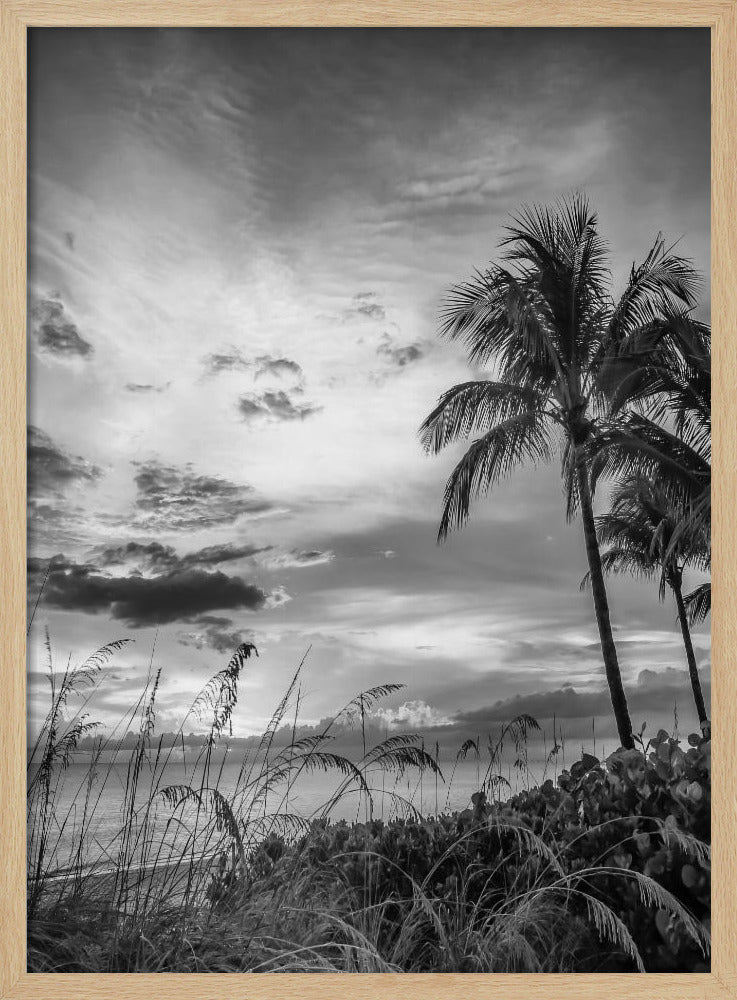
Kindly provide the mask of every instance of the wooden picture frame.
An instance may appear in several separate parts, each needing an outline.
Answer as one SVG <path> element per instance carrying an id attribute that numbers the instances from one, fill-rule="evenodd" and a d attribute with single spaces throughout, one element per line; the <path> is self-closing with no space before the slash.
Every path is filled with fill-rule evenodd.
<path id="1" fill-rule="evenodd" d="M 0 609 L 2 648 L 2 713 L 0 729 L 0 998 L 45 1000 L 154 997 L 158 1000 L 208 998 L 347 997 L 356 1000 L 393 1000 L 399 993 L 413 1000 L 444 998 L 591 997 L 687 1000 L 737 996 L 737 673 L 733 657 L 737 638 L 737 516 L 737 397 L 734 386 L 737 375 L 737 192 L 737 0 L 614 0 L 580 5 L 571 0 L 483 2 L 479 0 L 370 0 L 366 3 L 271 0 L 182 1 L 175 4 L 157 0 L 0 0 L 0 95 L 3 123 L 0 284 L 1 452 L 0 544 L 3 588 Z M 714 494 L 713 729 L 716 742 L 713 795 L 713 954 L 710 974 L 646 975 L 357 975 L 353 976 L 173 974 L 105 975 L 28 975 L 25 970 L 25 600 L 25 469 L 26 343 L 25 305 L 26 215 L 26 28 L 56 26 L 506 26 L 674 26 L 710 28 L 712 44 L 712 256 L 715 410 L 713 438 L 715 463 Z"/>

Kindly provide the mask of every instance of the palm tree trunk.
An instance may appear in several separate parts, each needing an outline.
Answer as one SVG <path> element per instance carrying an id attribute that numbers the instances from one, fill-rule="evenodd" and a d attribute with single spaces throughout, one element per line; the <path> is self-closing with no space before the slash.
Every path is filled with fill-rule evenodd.
<path id="1" fill-rule="evenodd" d="M 677 606 L 679 620 L 685 648 L 691 684 L 700 725 L 704 732 L 704 724 L 709 725 L 693 647 L 690 634 L 687 614 L 680 584 L 675 581 L 669 581 L 674 594 Z"/>
<path id="2" fill-rule="evenodd" d="M 627 749 L 632 749 L 634 745 L 632 726 L 623 685 L 611 626 L 608 603 L 595 524 L 587 470 L 583 462 L 577 458 L 576 469 L 579 496 L 592 591 L 607 681 L 621 745 Z"/>

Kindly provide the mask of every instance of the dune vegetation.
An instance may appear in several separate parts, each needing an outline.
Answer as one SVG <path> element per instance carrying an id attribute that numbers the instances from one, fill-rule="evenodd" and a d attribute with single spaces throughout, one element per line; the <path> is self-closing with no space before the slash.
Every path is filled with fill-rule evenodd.
<path id="1" fill-rule="evenodd" d="M 103 666 L 121 644 L 113 643 L 61 675 L 28 769 L 28 969 L 46 972 L 224 971 L 319 972 L 687 971 L 709 969 L 710 740 L 692 735 L 686 748 L 663 731 L 631 750 L 618 750 L 602 762 L 589 753 L 553 779 L 509 797 L 501 764 L 504 739 L 514 748 L 515 767 L 524 769 L 526 736 L 539 726 L 530 716 L 515 718 L 489 746 L 480 787 L 469 809 L 422 816 L 415 802 L 392 792 L 388 820 L 332 821 L 340 796 L 359 796 L 369 810 L 377 791 L 377 776 L 416 771 L 444 780 L 436 762 L 413 734 L 389 736 L 354 762 L 331 749 L 333 724 L 361 723 L 368 708 L 399 687 L 388 683 L 358 694 L 319 735 L 274 746 L 275 732 L 294 712 L 299 670 L 254 750 L 243 754 L 235 788 L 222 791 L 223 755 L 217 756 L 238 697 L 238 680 L 255 648 L 244 644 L 206 687 L 192 711 L 211 722 L 198 754 L 198 783 L 168 785 L 166 769 L 175 747 L 164 748 L 155 733 L 156 675 L 128 719 L 135 745 L 122 750 L 121 734 L 96 740 L 70 806 L 59 808 L 60 791 L 71 761 L 80 758 L 79 742 L 95 730 L 82 711 Z M 120 796 L 120 827 L 90 863 L 97 808 L 116 761 L 125 763 L 126 783 Z M 339 779 L 335 795 L 310 820 L 289 811 L 289 796 L 303 773 L 332 770 Z M 480 751 L 476 744 L 459 747 L 457 758 Z"/>

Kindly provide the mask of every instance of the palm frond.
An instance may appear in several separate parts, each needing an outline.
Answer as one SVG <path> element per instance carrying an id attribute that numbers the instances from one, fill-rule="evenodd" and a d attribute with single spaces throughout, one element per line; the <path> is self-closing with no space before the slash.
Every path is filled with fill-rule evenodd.
<path id="1" fill-rule="evenodd" d="M 698 273 L 689 259 L 674 253 L 675 246 L 666 246 L 663 235 L 659 234 L 645 258 L 640 265 L 633 265 L 627 286 L 615 307 L 610 321 L 606 339 L 608 343 L 616 344 L 622 341 L 638 329 L 658 319 L 663 313 L 686 308 L 691 309 L 696 305 L 698 292 L 702 283 Z"/>
<path id="2" fill-rule="evenodd" d="M 443 540 L 453 528 L 462 526 L 468 518 L 471 501 L 485 494 L 502 478 L 526 460 L 534 462 L 549 460 L 551 456 L 550 434 L 545 421 L 537 411 L 526 411 L 497 425 L 473 443 L 452 472 L 446 484 L 438 540 Z"/>
<path id="3" fill-rule="evenodd" d="M 702 455 L 675 434 L 641 415 L 632 413 L 613 426 L 597 432 L 589 447 L 592 488 L 603 475 L 621 481 L 636 475 L 641 475 L 659 483 L 674 503 L 684 505 L 692 502 L 709 489 L 711 478 L 710 464 Z"/>
<path id="4" fill-rule="evenodd" d="M 575 194 L 551 207 L 535 205 L 525 207 L 513 218 L 501 245 L 508 248 L 504 257 L 514 262 L 524 276 L 535 276 L 535 285 L 545 304 L 544 312 L 550 317 L 550 327 L 559 356 L 567 366 L 582 366 L 590 352 L 589 338 L 580 336 L 583 331 L 592 329 L 591 317 L 600 314 L 605 296 L 606 283 L 609 276 L 607 247 L 598 232 L 598 219 L 584 195 Z"/>
<path id="5" fill-rule="evenodd" d="M 689 623 L 692 627 L 703 623 L 711 610 L 711 583 L 707 582 L 700 585 L 684 597 Z"/>
<path id="6" fill-rule="evenodd" d="M 535 389 L 502 382 L 474 381 L 457 385 L 442 395 L 437 405 L 424 421 L 420 429 L 420 439 L 426 451 L 436 453 L 453 441 L 469 437 L 474 433 L 487 430 L 495 424 L 528 411 L 542 411 L 545 405 L 545 398 Z"/>

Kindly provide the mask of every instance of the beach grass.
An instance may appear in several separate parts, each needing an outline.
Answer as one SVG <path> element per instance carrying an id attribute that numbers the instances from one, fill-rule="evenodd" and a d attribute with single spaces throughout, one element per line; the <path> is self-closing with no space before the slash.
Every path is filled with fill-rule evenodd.
<path id="1" fill-rule="evenodd" d="M 707 971 L 709 959 L 710 867 L 710 740 L 693 736 L 686 747 L 663 731 L 634 750 L 618 750 L 604 761 L 586 753 L 568 769 L 512 795 L 501 766 L 504 745 L 513 745 L 520 770 L 527 767 L 526 743 L 537 721 L 520 715 L 488 741 L 488 761 L 482 761 L 481 741 L 467 741 L 456 753 L 456 763 L 474 753 L 478 763 L 478 788 L 469 809 L 451 813 L 438 797 L 439 753 L 430 754 L 416 734 L 394 734 L 371 746 L 366 743 L 365 716 L 379 700 L 402 687 L 388 682 L 360 692 L 314 735 L 298 736 L 300 664 L 256 746 L 243 751 L 235 784 L 223 785 L 226 743 L 241 676 L 256 648 L 244 643 L 203 689 L 173 740 L 166 745 L 156 733 L 156 702 L 160 673 L 154 672 L 136 704 L 114 732 L 103 735 L 85 713 L 103 667 L 125 643 L 121 639 L 56 677 L 49 652 L 51 704 L 28 761 L 28 969 L 39 972 L 231 971 L 236 972 L 422 972 Z M 316 815 L 304 817 L 289 807 L 299 777 L 315 770 L 336 775 L 335 790 Z M 125 769 L 120 829 L 104 844 L 94 831 L 101 798 L 115 766 Z M 169 783 L 170 764 L 185 744 L 184 725 L 195 716 L 206 727 L 187 782 Z M 435 810 L 431 816 L 389 779 L 410 774 L 427 777 Z M 356 761 L 334 750 L 333 733 L 350 721 L 362 730 L 362 752 Z M 81 745 L 91 745 L 73 803 L 61 809 L 60 790 Z M 364 821 L 335 820 L 336 807 L 348 797 L 363 804 Z M 385 821 L 372 815 L 379 783 L 391 804 Z M 275 736 L 290 723 L 293 737 L 284 746 Z"/>

